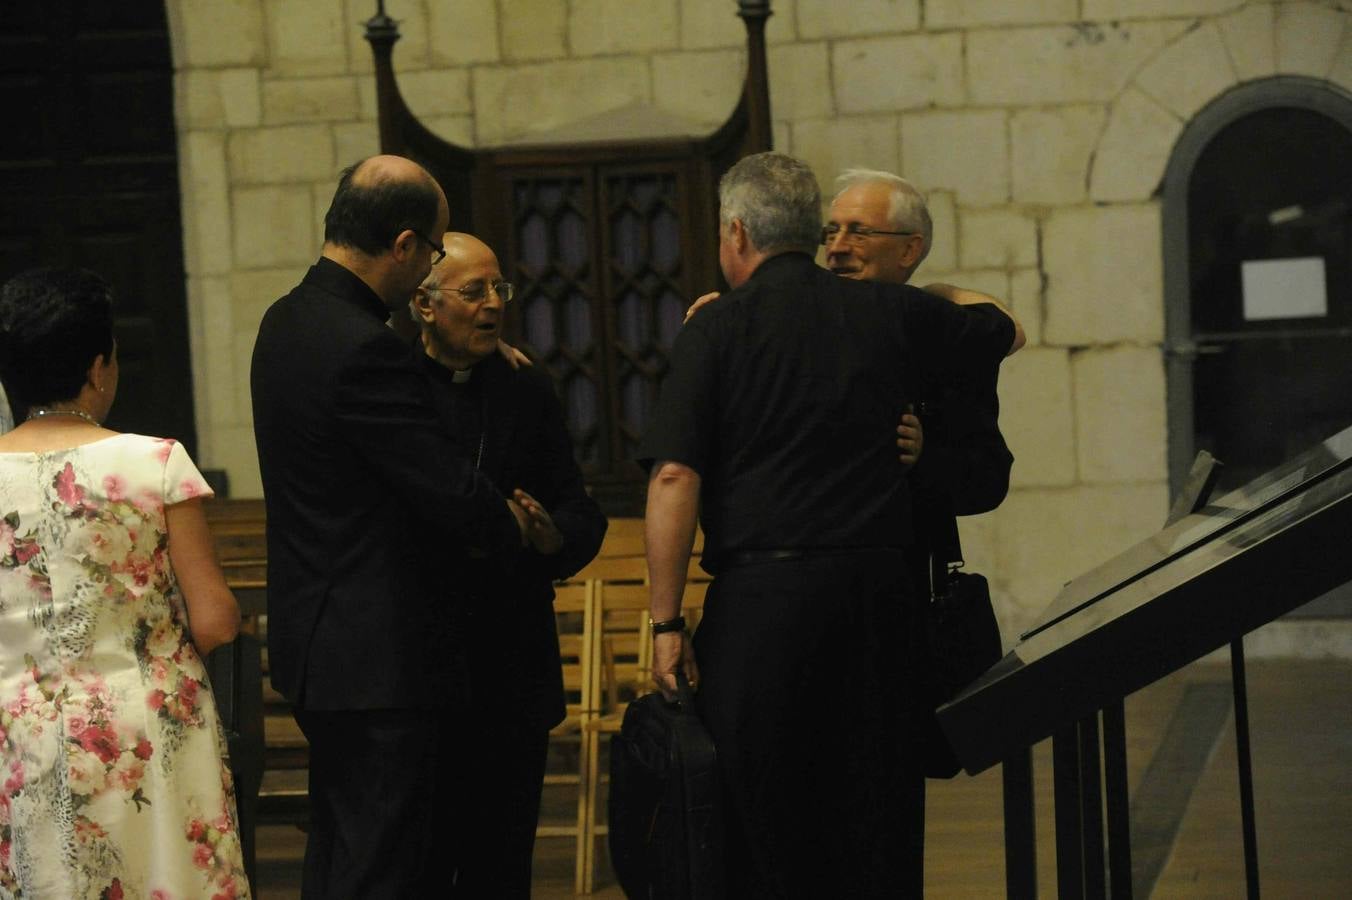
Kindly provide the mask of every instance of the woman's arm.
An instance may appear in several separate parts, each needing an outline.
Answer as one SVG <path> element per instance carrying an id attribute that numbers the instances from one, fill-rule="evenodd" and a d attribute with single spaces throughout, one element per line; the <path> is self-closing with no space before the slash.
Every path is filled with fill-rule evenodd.
<path id="1" fill-rule="evenodd" d="M 199 653 L 204 657 L 217 647 L 233 640 L 239 631 L 240 615 L 238 603 L 227 585 L 215 556 L 210 531 L 199 499 L 191 499 L 165 508 L 170 560 L 187 605 L 190 635 Z"/>

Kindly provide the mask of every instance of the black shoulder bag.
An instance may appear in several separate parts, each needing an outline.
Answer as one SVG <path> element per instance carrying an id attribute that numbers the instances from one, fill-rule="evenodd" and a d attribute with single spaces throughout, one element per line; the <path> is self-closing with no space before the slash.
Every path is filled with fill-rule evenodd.
<path id="1" fill-rule="evenodd" d="M 963 560 L 956 520 L 950 509 L 935 509 L 927 519 L 930 530 L 931 596 L 925 612 L 926 670 L 927 701 L 924 731 L 926 776 L 932 778 L 953 778 L 961 768 L 951 745 L 939 726 L 934 710 L 953 697 L 1002 658 L 1002 644 L 986 578 L 979 574 L 962 572 Z"/>

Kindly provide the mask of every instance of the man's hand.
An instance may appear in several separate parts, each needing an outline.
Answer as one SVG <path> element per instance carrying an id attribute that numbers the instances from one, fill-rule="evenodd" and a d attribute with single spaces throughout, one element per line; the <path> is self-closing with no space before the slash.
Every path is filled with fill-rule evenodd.
<path id="1" fill-rule="evenodd" d="M 686 312 L 683 320 L 683 324 L 689 321 L 695 312 L 703 306 L 716 299 L 720 296 L 720 292 L 714 291 L 705 294 L 696 299 Z"/>
<path id="2" fill-rule="evenodd" d="M 653 636 L 653 679 L 657 687 L 668 701 L 675 700 L 677 687 L 675 674 L 680 666 L 693 689 L 698 683 L 699 678 L 698 669 L 688 635 L 682 632 L 665 632 Z"/>
<path id="3" fill-rule="evenodd" d="M 558 552 L 563 548 L 564 539 L 546 509 L 537 501 L 521 489 L 516 489 L 513 493 L 513 500 L 525 512 L 527 519 L 524 535 L 527 541 L 541 554 L 550 555 Z"/>
<path id="4" fill-rule="evenodd" d="M 521 366 L 532 367 L 533 363 L 526 355 L 516 348 L 508 344 L 499 338 L 497 344 L 497 348 L 499 355 L 503 357 L 513 370 L 518 370 Z"/>
<path id="5" fill-rule="evenodd" d="M 510 498 L 506 502 L 515 519 L 521 535 L 521 547 L 527 546 L 530 527 L 530 517 L 522 507 Z"/>
<path id="6" fill-rule="evenodd" d="M 908 411 L 904 413 L 897 429 L 898 438 L 896 442 L 899 450 L 899 458 L 902 464 L 908 469 L 916 464 L 923 451 L 923 430 L 920 420 L 913 413 L 913 407 L 908 405 Z"/>

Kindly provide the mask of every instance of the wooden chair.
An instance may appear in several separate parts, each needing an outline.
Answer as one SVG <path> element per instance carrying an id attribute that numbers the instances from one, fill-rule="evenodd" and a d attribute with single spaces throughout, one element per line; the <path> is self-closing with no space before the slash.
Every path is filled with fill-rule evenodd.
<path id="1" fill-rule="evenodd" d="M 594 697 L 595 680 L 592 673 L 594 632 L 594 597 L 596 581 L 571 581 L 555 585 L 554 608 L 557 622 L 566 702 L 566 718 L 551 730 L 550 742 L 576 742 L 578 758 L 576 772 L 545 774 L 545 785 L 576 785 L 575 817 L 571 823 L 538 823 L 536 837 L 572 837 L 575 844 L 574 891 L 581 893 L 586 859 L 587 831 L 586 800 L 589 795 L 588 776 L 591 770 L 586 755 L 585 725 L 597 712 Z"/>
<path id="2" fill-rule="evenodd" d="M 588 789 L 584 810 L 586 817 L 586 843 L 581 892 L 590 893 L 595 883 L 596 841 L 608 835 L 608 822 L 598 811 L 601 783 L 609 780 L 600 767 L 602 737 L 618 733 L 628 703 L 656 689 L 652 679 L 652 641 L 648 627 L 648 585 L 640 581 L 600 581 L 596 584 L 594 601 L 596 628 L 593 669 L 596 685 L 593 692 L 600 705 L 600 712 L 584 724 L 585 756 L 589 770 L 584 780 Z M 708 586 L 708 576 L 701 571 L 687 582 L 682 609 L 692 633 L 701 618 Z"/>

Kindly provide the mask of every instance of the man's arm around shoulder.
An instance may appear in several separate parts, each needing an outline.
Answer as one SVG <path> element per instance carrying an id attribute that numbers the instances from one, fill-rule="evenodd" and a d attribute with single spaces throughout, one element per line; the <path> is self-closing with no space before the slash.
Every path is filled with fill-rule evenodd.
<path id="1" fill-rule="evenodd" d="M 959 305 L 991 304 L 1010 318 L 1014 328 L 1013 342 L 1006 355 L 1011 355 L 1026 345 L 1026 335 L 1020 322 L 1006 305 L 994 297 L 980 292 L 944 283 L 931 283 L 920 289 L 925 292 Z"/>

